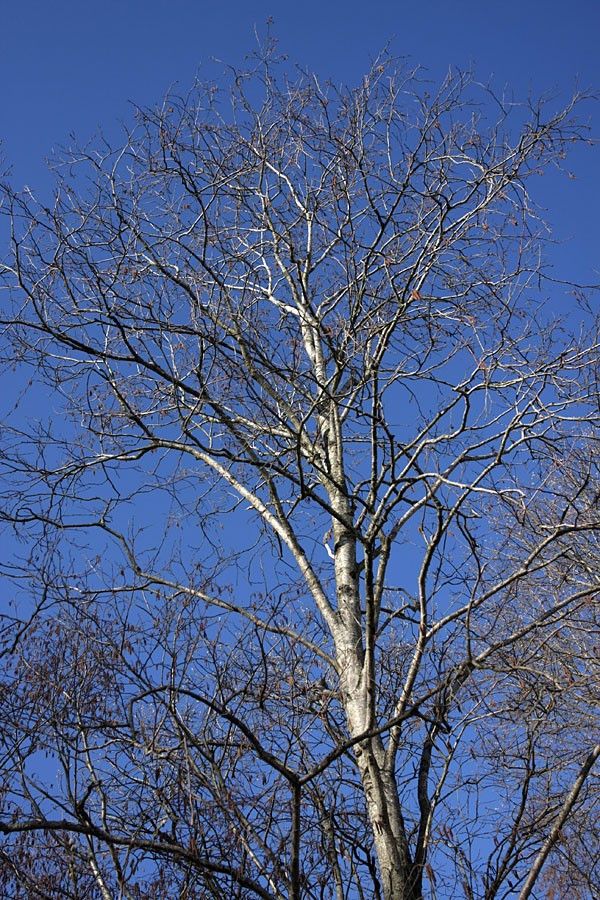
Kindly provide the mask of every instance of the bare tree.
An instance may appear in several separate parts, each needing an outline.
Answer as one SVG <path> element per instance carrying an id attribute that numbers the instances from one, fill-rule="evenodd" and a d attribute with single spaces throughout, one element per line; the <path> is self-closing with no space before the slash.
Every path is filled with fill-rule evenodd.
<path id="1" fill-rule="evenodd" d="M 561 171 L 568 147 L 587 134 L 574 117 L 584 93 L 556 112 L 551 99 L 520 105 L 476 84 L 468 74 L 450 74 L 438 91 L 384 55 L 355 90 L 336 89 L 303 72 L 287 78 L 269 46 L 244 71 L 227 70 L 223 79 L 139 113 L 118 149 L 97 142 L 64 153 L 52 207 L 5 187 L 2 207 L 11 220 L 11 253 L 5 264 L 4 357 L 23 391 L 4 427 L 4 517 L 15 552 L 9 571 L 21 584 L 7 636 L 2 694 L 2 884 L 14 898 L 376 898 L 386 900 L 552 896 L 548 872 L 590 887 L 595 874 L 581 852 L 580 822 L 597 833 L 598 577 L 597 347 L 592 318 L 585 311 L 562 324 L 545 311 L 544 293 L 565 289 L 546 279 L 547 230 L 530 196 L 531 180 L 551 166 Z"/>

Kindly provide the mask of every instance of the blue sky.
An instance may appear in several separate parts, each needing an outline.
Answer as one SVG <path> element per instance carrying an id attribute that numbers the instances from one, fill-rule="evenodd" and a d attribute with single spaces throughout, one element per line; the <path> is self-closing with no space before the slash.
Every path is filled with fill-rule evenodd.
<path id="1" fill-rule="evenodd" d="M 600 87 L 600 3 L 596 0 L 573 0 L 569 3 L 537 0 L 506 0 L 498 5 L 472 0 L 413 2 L 402 0 L 304 0 L 296 3 L 268 0 L 213 0 L 105 0 L 99 3 L 64 0 L 49 3 L 38 0 L 11 0 L 3 10 L 3 44 L 0 59 L 1 109 L 0 132 L 5 160 L 11 167 L 14 186 L 26 184 L 38 191 L 50 190 L 44 161 L 58 145 L 68 143 L 71 132 L 84 142 L 100 126 L 109 137 L 118 135 L 118 120 L 131 117 L 131 102 L 148 105 L 160 99 L 174 81 L 185 90 L 199 68 L 212 76 L 211 56 L 239 64 L 254 45 L 254 27 L 261 31 L 271 15 L 282 52 L 336 82 L 358 80 L 373 56 L 392 38 L 393 51 L 427 67 L 433 80 L 439 80 L 450 66 L 474 67 L 482 82 L 491 78 L 497 89 L 509 83 L 520 96 L 554 87 L 566 98 L 577 76 L 581 85 Z M 579 281 L 592 281 L 600 235 L 596 210 L 600 199 L 598 151 L 581 152 L 571 163 L 578 179 L 553 183 L 540 194 L 559 239 L 575 236 L 558 254 L 576 268 Z M 600 107 L 594 115 L 600 124 Z"/>
<path id="2" fill-rule="evenodd" d="M 578 77 L 579 85 L 600 87 L 600 0 L 508 0 L 496 4 L 479 0 L 411 0 L 299 0 L 295 3 L 280 0 L 103 0 L 93 3 L 82 0 L 6 0 L 2 13 L 3 38 L 0 59 L 0 140 L 15 188 L 27 184 L 42 194 L 52 189 L 44 160 L 73 133 L 83 142 L 99 128 L 118 142 L 118 120 L 132 117 L 131 103 L 146 105 L 159 100 L 174 82 L 185 91 L 199 69 L 212 78 L 217 70 L 210 63 L 211 56 L 243 66 L 243 58 L 255 45 L 254 28 L 261 32 L 270 16 L 282 51 L 295 61 L 337 82 L 357 83 L 373 57 L 392 39 L 392 51 L 426 67 L 433 81 L 439 81 L 449 67 L 474 68 L 481 81 L 492 79 L 498 90 L 508 83 L 520 98 L 554 88 L 566 102 Z M 548 218 L 563 245 L 556 250 L 558 275 L 585 283 L 600 282 L 599 148 L 580 148 L 568 166 L 577 178 L 540 178 L 538 198 L 549 208 Z M 587 109 L 595 119 L 594 134 L 600 139 L 600 107 Z"/>

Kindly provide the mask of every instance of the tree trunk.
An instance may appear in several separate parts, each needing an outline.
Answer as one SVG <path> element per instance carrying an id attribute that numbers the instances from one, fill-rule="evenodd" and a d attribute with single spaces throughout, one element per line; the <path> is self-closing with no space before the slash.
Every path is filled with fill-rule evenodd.
<path id="1" fill-rule="evenodd" d="M 383 742 L 380 736 L 373 736 L 356 745 L 355 752 L 373 835 L 385 900 L 421 900 L 420 877 L 416 878 L 405 829 L 394 773 L 386 762 Z M 334 520 L 333 530 L 334 536 L 338 610 L 341 621 L 336 640 L 337 657 L 340 664 L 342 693 L 350 736 L 355 737 L 366 732 L 373 725 L 372 702 L 369 692 L 370 672 L 364 646 L 360 589 L 358 575 L 356 540 L 347 529 Z"/>

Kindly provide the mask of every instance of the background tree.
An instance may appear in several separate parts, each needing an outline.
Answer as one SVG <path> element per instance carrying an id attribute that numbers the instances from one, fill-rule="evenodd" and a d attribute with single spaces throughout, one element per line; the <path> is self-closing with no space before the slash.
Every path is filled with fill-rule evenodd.
<path id="1" fill-rule="evenodd" d="M 530 180 L 551 165 L 561 167 L 570 143 L 586 136 L 573 114 L 585 93 L 557 112 L 549 99 L 523 105 L 479 88 L 467 74 L 451 74 L 437 93 L 386 55 L 377 61 L 358 89 L 335 89 L 307 73 L 286 77 L 269 46 L 243 71 L 227 70 L 228 92 L 211 83 L 138 114 L 119 149 L 96 143 L 64 154 L 51 209 L 5 186 L 3 207 L 12 222 L 11 254 L 5 265 L 5 364 L 32 371 L 4 432 L 5 521 L 23 547 L 8 566 L 21 584 L 20 607 L 7 623 L 2 694 L 2 878 L 5 892 L 16 897 L 144 897 L 381 898 L 550 896 L 561 877 L 586 896 L 598 877 L 583 851 L 581 827 L 597 832 L 597 577 L 595 564 L 598 521 L 596 334 L 583 306 L 572 335 L 543 302 L 546 229 L 529 194 Z"/>

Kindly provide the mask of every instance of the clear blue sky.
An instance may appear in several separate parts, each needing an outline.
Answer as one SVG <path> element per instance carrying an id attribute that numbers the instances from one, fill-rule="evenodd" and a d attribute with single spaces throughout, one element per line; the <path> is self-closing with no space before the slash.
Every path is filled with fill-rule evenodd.
<path id="1" fill-rule="evenodd" d="M 555 87 L 565 101 L 571 93 L 576 77 L 582 87 L 600 86 L 600 0 L 444 0 L 200 0 L 3 0 L 1 19 L 3 35 L 0 57 L 0 137 L 5 162 L 12 167 L 13 186 L 30 185 L 37 193 L 51 190 L 44 160 L 73 133 L 83 142 L 99 127 L 110 137 L 119 135 L 117 121 L 132 116 L 131 102 L 146 106 L 160 99 L 175 81 L 185 90 L 199 69 L 212 76 L 211 56 L 239 64 L 255 44 L 254 27 L 261 31 L 270 16 L 282 51 L 296 61 L 337 82 L 357 82 L 375 55 L 392 39 L 392 51 L 428 68 L 433 80 L 440 80 L 450 66 L 466 69 L 471 65 L 484 83 L 491 77 L 499 90 L 508 83 L 521 98 Z M 600 282 L 600 149 L 578 150 L 569 167 L 577 178 L 540 178 L 538 196 L 549 209 L 549 218 L 559 239 L 573 238 L 556 251 L 557 275 L 582 282 Z M 600 138 L 600 102 L 593 112 L 595 137 Z"/>
<path id="2" fill-rule="evenodd" d="M 511 84 L 520 95 L 556 86 L 565 98 L 577 76 L 582 86 L 600 86 L 600 0 L 505 0 L 501 3 L 487 3 L 482 0 L 412 0 L 299 0 L 295 2 L 254 0 L 103 0 L 93 3 L 82 0 L 6 0 L 2 14 L 3 38 L 0 71 L 2 89 L 0 130 L 5 160 L 11 165 L 15 186 L 26 184 L 39 191 L 49 189 L 43 160 L 73 132 L 84 141 L 100 126 L 108 135 L 117 135 L 116 120 L 130 117 L 129 100 L 144 105 L 159 100 L 173 81 L 187 88 L 199 67 L 208 71 L 211 55 L 236 64 L 253 47 L 255 26 L 261 31 L 270 15 L 283 52 L 334 81 L 357 81 L 371 58 L 392 38 L 394 51 L 426 66 L 438 80 L 450 65 L 465 68 L 472 64 L 483 82 L 493 75 L 496 86 Z M 543 197 L 559 237 L 576 236 L 564 253 L 580 270 L 580 280 L 592 280 L 600 238 L 597 213 L 600 199 L 599 151 L 580 154 L 572 164 L 578 180 L 553 184 L 549 197 Z M 600 136 L 600 106 L 596 113 L 596 136 Z"/>

